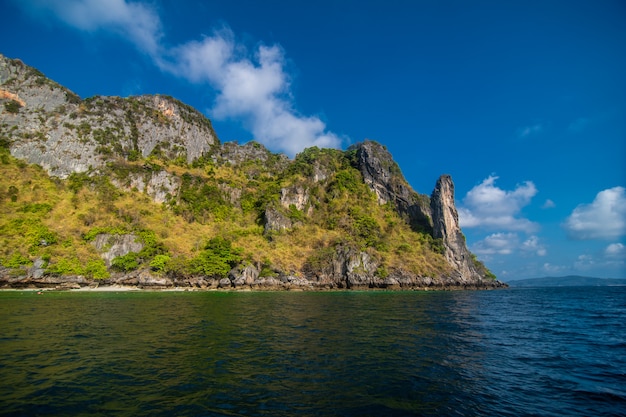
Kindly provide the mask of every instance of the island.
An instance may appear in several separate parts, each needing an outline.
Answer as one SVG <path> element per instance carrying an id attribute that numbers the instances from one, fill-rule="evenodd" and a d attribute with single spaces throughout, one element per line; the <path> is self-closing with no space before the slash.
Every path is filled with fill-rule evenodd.
<path id="1" fill-rule="evenodd" d="M 0 288 L 44 288 L 65 289 L 123 287 L 150 289 L 292 289 L 313 290 L 336 289 L 489 289 L 506 287 L 468 250 L 454 203 L 454 185 L 450 175 L 441 175 L 429 195 L 413 191 L 385 145 L 367 139 L 344 150 L 307 148 L 293 158 L 273 153 L 257 142 L 220 142 L 210 120 L 195 109 L 174 98 L 157 94 L 123 98 L 100 96 L 83 99 L 20 60 L 0 57 Z"/>

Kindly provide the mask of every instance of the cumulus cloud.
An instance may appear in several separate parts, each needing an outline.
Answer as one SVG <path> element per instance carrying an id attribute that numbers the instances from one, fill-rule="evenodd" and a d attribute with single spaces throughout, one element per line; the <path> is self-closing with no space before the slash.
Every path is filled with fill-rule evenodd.
<path id="1" fill-rule="evenodd" d="M 212 34 L 199 40 L 191 40 L 175 47 L 167 47 L 162 41 L 162 23 L 156 11 L 147 4 L 122 0 L 112 0 L 105 2 L 98 0 L 33 0 L 22 7 L 51 12 L 68 25 L 83 31 L 110 31 L 122 36 L 151 58 L 160 69 L 192 82 L 210 86 L 217 95 L 210 115 L 218 120 L 233 119 L 240 120 L 252 133 L 255 139 L 271 149 L 284 152 L 291 156 L 307 147 L 340 147 L 342 138 L 326 129 L 326 125 L 319 117 L 302 115 L 296 110 L 290 87 L 290 77 L 286 70 L 284 51 L 277 45 L 260 45 L 251 54 L 245 46 L 237 41 L 233 32 L 227 27 L 214 30 Z"/>
<path id="2" fill-rule="evenodd" d="M 509 233 L 496 233 L 492 234 L 472 245 L 472 251 L 480 255 L 505 255 L 516 254 L 544 256 L 547 254 L 547 251 L 537 236 L 531 236 L 522 242 L 517 233 L 507 232 Z"/>
<path id="3" fill-rule="evenodd" d="M 570 238 L 578 240 L 601 239 L 615 239 L 626 234 L 626 189 L 623 187 L 615 187 L 601 191 L 597 194 L 593 202 L 589 204 L 582 204 L 576 207 L 571 214 L 565 221 L 563 225 Z"/>
<path id="4" fill-rule="evenodd" d="M 515 233 L 495 233 L 478 242 L 472 246 L 472 251 L 480 255 L 494 255 L 492 254 L 507 255 L 513 253 L 513 251 L 519 244 L 519 236 Z"/>
<path id="5" fill-rule="evenodd" d="M 536 236 L 532 236 L 523 242 L 521 246 L 521 250 L 532 253 L 536 254 L 538 256 L 544 256 L 548 253 L 544 246 L 540 243 L 540 239 Z"/>
<path id="6" fill-rule="evenodd" d="M 537 229 L 537 225 L 526 218 L 517 217 L 522 208 L 529 204 L 532 198 L 537 192 L 535 185 L 528 180 L 511 191 L 504 190 L 495 186 L 495 181 L 499 178 L 495 176 L 489 176 L 480 184 L 472 188 L 463 199 L 458 211 L 461 226 L 469 228 L 474 227 L 482 227 L 502 230 L 531 232 Z"/>
<path id="7" fill-rule="evenodd" d="M 236 118 L 242 120 L 258 141 L 273 149 L 279 149 L 292 156 L 306 147 L 316 146 L 323 147 L 339 147 L 342 140 L 338 135 L 326 131 L 325 123 L 317 117 L 300 115 L 294 108 L 290 92 L 290 77 L 285 71 L 284 51 L 278 46 L 259 46 L 253 58 L 244 53 L 242 47 L 236 43 L 234 34 L 227 28 L 215 32 L 212 36 L 182 45 L 172 50 L 168 61 L 163 60 L 159 62 L 161 68 L 195 82 L 208 82 L 218 93 L 211 115 L 217 119 Z"/>
<path id="8" fill-rule="evenodd" d="M 138 2 L 127 2 L 123 0 L 32 0 L 30 1 L 20 1 L 16 3 L 34 13 L 46 13 L 51 12 L 63 22 L 80 30 L 91 32 L 102 30 L 111 31 L 126 38 L 141 50 L 156 58 L 160 48 L 161 30 L 161 22 L 156 12 L 146 5 Z"/>
<path id="9" fill-rule="evenodd" d="M 619 258 L 626 259 L 626 247 L 624 244 L 620 243 L 612 243 L 607 246 L 604 251 L 605 257 L 614 259 Z"/>

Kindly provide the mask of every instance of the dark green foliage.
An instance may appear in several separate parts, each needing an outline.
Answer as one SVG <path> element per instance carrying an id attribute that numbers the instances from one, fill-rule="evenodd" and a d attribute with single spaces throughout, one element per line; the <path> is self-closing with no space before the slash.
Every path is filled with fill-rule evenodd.
<path id="1" fill-rule="evenodd" d="M 144 246 L 138 255 L 144 262 L 157 256 L 158 255 L 163 255 L 167 253 L 167 250 L 163 244 L 163 243 L 158 241 L 154 232 L 150 230 L 142 230 L 137 233 L 139 240 Z"/>
<path id="2" fill-rule="evenodd" d="M 14 114 L 18 113 L 21 108 L 21 104 L 16 101 L 11 100 L 11 101 L 6 102 L 4 105 L 6 111 Z"/>
<path id="3" fill-rule="evenodd" d="M 387 249 L 381 227 L 373 217 L 365 213 L 359 207 L 353 207 L 349 209 L 349 215 L 352 220 L 351 225 L 346 225 L 349 233 L 357 244 L 363 248 L 372 247 L 377 249 L 386 251 Z"/>
<path id="4" fill-rule="evenodd" d="M 175 213 L 183 216 L 190 222 L 196 221 L 201 222 L 205 222 L 210 214 L 219 220 L 225 219 L 229 214 L 232 209 L 232 205 L 224 199 L 223 194 L 216 185 L 205 182 L 202 178 L 193 176 L 187 173 L 182 176 L 182 181 L 180 189 L 180 201 L 179 205 L 173 207 Z"/>
<path id="5" fill-rule="evenodd" d="M 72 192 L 76 193 L 86 185 L 91 183 L 91 179 L 87 173 L 80 173 L 74 172 L 69 175 L 67 179 L 68 183 L 68 187 Z"/>
<path id="6" fill-rule="evenodd" d="M 77 95 L 68 90 L 64 93 L 66 93 L 66 98 L 68 102 L 74 104 L 78 104 L 81 102 L 81 98 Z"/>
<path id="7" fill-rule="evenodd" d="M 30 204 L 26 204 L 18 210 L 18 212 L 29 213 L 44 215 L 48 213 L 52 210 L 52 206 L 47 203 L 34 203 Z"/>
<path id="8" fill-rule="evenodd" d="M 221 237 L 213 237 L 207 244 L 204 251 L 190 261 L 189 266 L 189 271 L 195 275 L 201 275 L 211 277 L 222 278 L 226 277 L 228 273 L 241 259 L 241 250 L 237 248 L 233 248 L 231 242 Z"/>
<path id="9" fill-rule="evenodd" d="M 362 178 L 360 172 L 352 168 L 351 168 L 338 171 L 335 176 L 335 180 L 331 184 L 331 188 L 341 191 L 345 191 L 349 192 L 354 193 L 358 192 L 362 187 Z"/>
<path id="10" fill-rule="evenodd" d="M 85 137 L 91 133 L 91 125 L 87 122 L 83 122 L 77 127 L 77 131 L 79 138 L 84 139 L 85 139 Z"/>
<path id="11" fill-rule="evenodd" d="M 11 141 L 8 137 L 2 136 L 0 136 L 0 150 L 4 150 L 7 151 L 10 149 Z"/>
<path id="12" fill-rule="evenodd" d="M 116 270 L 123 272 L 127 272 L 138 269 L 140 263 L 139 256 L 138 252 L 130 252 L 125 255 L 114 258 L 112 262 L 111 267 Z"/>
<path id="13" fill-rule="evenodd" d="M 18 197 L 19 192 L 18 188 L 12 185 L 8 187 L 8 195 L 10 199 L 12 202 L 16 202 Z"/>
<path id="14" fill-rule="evenodd" d="M 440 238 L 434 238 L 430 240 L 430 246 L 433 251 L 440 254 L 444 254 L 445 252 L 445 247 L 442 239 Z"/>
<path id="15" fill-rule="evenodd" d="M 288 217 L 293 221 L 305 221 L 305 216 L 303 211 L 298 210 L 294 204 L 289 205 Z"/>

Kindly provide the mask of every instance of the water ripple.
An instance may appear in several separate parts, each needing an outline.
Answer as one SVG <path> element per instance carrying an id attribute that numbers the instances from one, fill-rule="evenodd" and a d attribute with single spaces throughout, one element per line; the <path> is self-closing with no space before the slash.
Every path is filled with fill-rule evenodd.
<path id="1" fill-rule="evenodd" d="M 538 290 L 527 289 L 487 292 L 390 293 L 384 292 L 277 293 L 47 293 L 42 297 L 16 292 L 0 294 L 0 415 L 265 416 L 551 416 L 626 416 L 626 310 L 626 288 Z"/>

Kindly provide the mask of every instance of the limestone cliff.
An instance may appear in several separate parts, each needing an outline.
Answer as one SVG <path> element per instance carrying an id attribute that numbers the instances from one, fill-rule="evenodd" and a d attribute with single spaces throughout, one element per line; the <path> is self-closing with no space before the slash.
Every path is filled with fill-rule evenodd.
<path id="1" fill-rule="evenodd" d="M 454 186 L 449 176 L 441 176 L 430 196 L 413 191 L 387 148 L 369 139 L 344 150 L 308 148 L 293 159 L 273 153 L 257 142 L 221 144 L 208 118 L 172 97 L 156 95 L 123 98 L 95 96 L 84 100 L 24 63 L 0 56 L 0 203 L 5 204 L 0 222 L 0 286 L 76 286 L 110 284 L 132 285 L 150 288 L 188 287 L 193 288 L 384 288 L 401 289 L 492 288 L 502 286 L 469 251 L 460 228 L 454 200 Z M 30 169 L 25 162 L 42 167 Z"/>
<path id="2" fill-rule="evenodd" d="M 431 196 L 431 208 L 433 223 L 433 237 L 437 239 L 442 239 L 445 250 L 444 255 L 449 263 L 454 267 L 460 281 L 464 283 L 480 281 L 484 278 L 484 274 L 481 274 L 473 261 L 473 258 L 466 245 L 465 238 L 459 225 L 458 214 L 455 206 L 454 197 L 454 185 L 449 175 L 442 175 L 438 180 Z"/>
<path id="3" fill-rule="evenodd" d="M 348 148 L 356 152 L 356 163 L 363 176 L 364 180 L 377 195 L 380 204 L 390 203 L 394 205 L 401 214 L 407 217 L 412 227 L 429 232 L 432 228 L 432 224 L 428 197 L 417 193 L 411 188 L 404 178 L 399 167 L 387 149 L 382 145 L 373 141 L 366 141 Z"/>
<path id="4" fill-rule="evenodd" d="M 131 160 L 155 154 L 164 155 L 171 159 L 180 158 L 190 162 L 210 152 L 213 147 L 219 144 L 210 122 L 196 110 L 170 97 L 157 95 L 125 98 L 98 96 L 83 100 L 67 89 L 48 79 L 42 73 L 18 60 L 13 60 L 0 55 L 0 98 L 5 103 L 0 134 L 11 139 L 11 153 L 16 157 L 41 166 L 52 175 L 65 178 L 72 173 L 100 169 L 121 156 Z M 11 102 L 18 104 L 10 106 Z"/>

